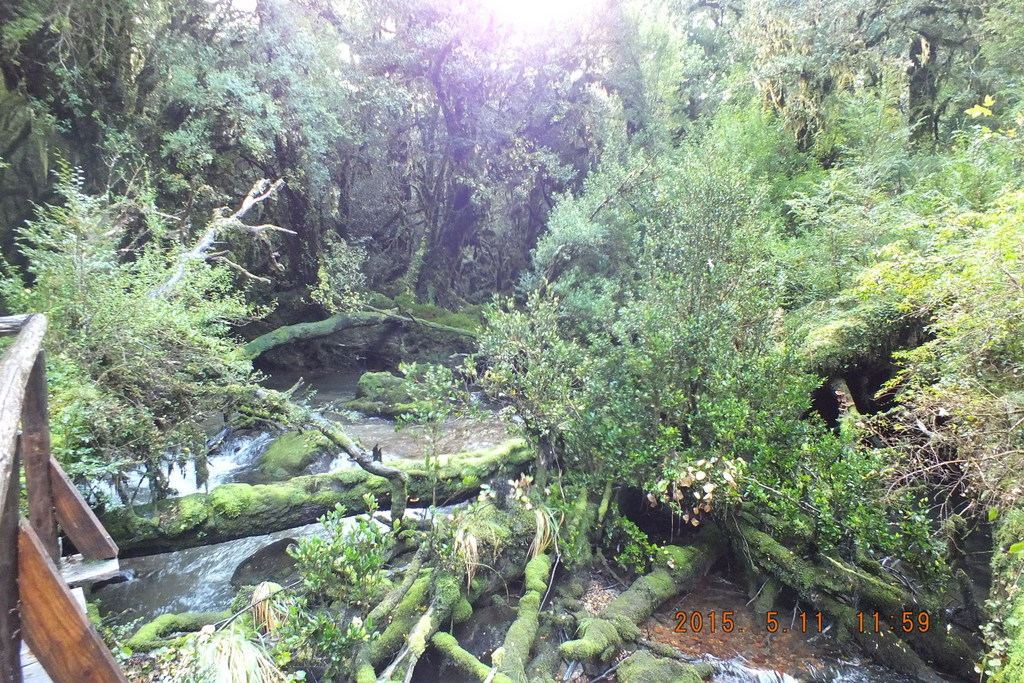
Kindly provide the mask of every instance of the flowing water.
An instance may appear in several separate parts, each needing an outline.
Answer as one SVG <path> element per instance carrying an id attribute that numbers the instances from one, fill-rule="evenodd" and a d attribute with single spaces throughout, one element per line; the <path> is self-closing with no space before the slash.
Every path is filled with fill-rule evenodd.
<path id="1" fill-rule="evenodd" d="M 229 582 L 238 564 L 252 554 L 277 540 L 290 537 L 297 539 L 316 534 L 323 527 L 318 522 L 297 528 L 210 545 L 153 555 L 130 558 L 121 560 L 122 572 L 130 576 L 129 580 L 93 589 L 91 599 L 99 600 L 101 612 L 111 624 L 124 624 L 140 619 L 145 623 L 162 614 L 201 611 L 221 611 L 227 609 L 236 592 Z"/>

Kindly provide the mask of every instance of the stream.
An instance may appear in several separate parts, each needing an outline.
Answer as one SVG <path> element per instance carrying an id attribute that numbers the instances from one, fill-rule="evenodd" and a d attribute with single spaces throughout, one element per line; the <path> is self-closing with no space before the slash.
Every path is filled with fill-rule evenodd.
<path id="1" fill-rule="evenodd" d="M 686 655 L 715 664 L 714 683 L 780 683 L 837 681 L 843 683 L 912 683 L 912 680 L 843 652 L 826 634 L 800 633 L 798 628 L 770 635 L 756 625 L 744 591 L 725 577 L 709 576 L 692 592 L 669 601 L 642 626 L 647 637 L 670 645 Z M 235 594 L 231 579 L 239 563 L 273 542 L 287 538 L 300 539 L 317 533 L 322 525 L 315 523 L 292 529 L 168 553 L 121 559 L 122 582 L 94 585 L 89 599 L 98 601 L 106 624 L 143 624 L 164 613 L 227 610 Z M 349 413 L 334 411 L 337 403 L 353 398 L 359 372 L 303 373 L 305 400 L 312 408 L 345 424 L 345 430 L 367 448 L 379 443 L 386 459 L 421 458 L 424 439 L 422 428 L 412 427 L 397 431 L 393 422 L 377 418 L 355 418 Z M 276 435 L 270 432 L 220 433 L 221 442 L 209 460 L 210 487 L 227 482 L 249 482 L 259 478 L 256 463 Z M 504 425 L 493 416 L 483 421 L 453 420 L 442 427 L 439 452 L 474 450 L 499 443 L 509 437 Z M 455 634 L 466 649 L 473 651 L 476 641 L 483 662 L 512 622 L 509 612 L 481 606 L 469 622 L 458 627 Z M 732 612 L 738 629 L 730 633 L 688 633 L 678 631 L 678 611 L 709 613 Z M 427 656 L 417 669 L 416 683 L 460 683 L 463 679 L 458 673 Z M 172 484 L 181 496 L 196 490 L 193 472 L 172 472 Z M 325 459 L 311 464 L 310 474 L 354 466 L 345 458 Z M 272 388 L 288 389 L 300 378 L 298 373 L 279 373 L 265 383 Z M 580 672 L 566 681 L 590 681 Z"/>

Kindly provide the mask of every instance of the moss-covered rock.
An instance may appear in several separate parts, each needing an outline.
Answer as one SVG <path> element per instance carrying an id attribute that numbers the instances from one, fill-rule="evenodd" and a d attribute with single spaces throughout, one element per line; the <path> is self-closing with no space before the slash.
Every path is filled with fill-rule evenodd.
<path id="1" fill-rule="evenodd" d="M 345 408 L 367 415 L 392 418 L 415 411 L 415 404 L 409 380 L 387 372 L 366 372 L 358 380 L 355 399 L 346 403 Z"/>
<path id="2" fill-rule="evenodd" d="M 353 467 L 338 472 L 298 477 L 273 485 L 226 484 L 214 488 L 209 494 L 200 493 L 160 502 L 157 506 L 147 505 L 114 509 L 103 515 L 103 524 L 119 544 L 123 556 L 172 550 L 286 529 L 312 522 L 339 503 L 354 515 L 365 511 L 364 495 L 373 494 L 383 508 L 390 504 L 391 486 L 386 479 Z M 393 465 L 409 474 L 409 498 L 425 505 L 435 492 L 439 501 L 456 502 L 477 495 L 483 483 L 495 477 L 509 478 L 533 459 L 533 452 L 522 439 L 512 439 L 491 448 L 446 457 L 443 464 L 433 473 L 423 460 L 398 461 Z"/>
<path id="3" fill-rule="evenodd" d="M 413 400 L 407 380 L 389 372 L 367 372 L 360 376 L 357 384 L 356 397 L 395 404 L 400 403 L 408 403 Z"/>
<path id="4" fill-rule="evenodd" d="M 658 657 L 647 651 L 638 651 L 622 662 L 617 671 L 617 676 L 619 683 L 701 683 L 707 676 L 708 672 L 672 659 Z"/>
<path id="5" fill-rule="evenodd" d="M 288 432 L 277 436 L 259 458 L 258 463 L 261 477 L 267 481 L 278 481 L 300 475 L 314 460 L 317 454 L 328 446 L 328 440 L 318 431 L 311 430 L 303 432 Z"/>

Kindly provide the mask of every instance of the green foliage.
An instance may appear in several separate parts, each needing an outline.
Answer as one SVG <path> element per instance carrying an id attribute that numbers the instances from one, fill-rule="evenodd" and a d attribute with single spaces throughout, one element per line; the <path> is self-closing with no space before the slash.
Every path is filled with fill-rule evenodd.
<path id="1" fill-rule="evenodd" d="M 481 345 L 490 365 L 484 379 L 492 392 L 512 402 L 527 431 L 552 448 L 572 477 L 598 490 L 605 481 L 642 482 L 654 501 L 667 501 L 696 526 L 703 515 L 728 516 L 737 504 L 753 506 L 810 531 L 820 545 L 853 553 L 855 547 L 905 553 L 931 549 L 918 522 L 904 536 L 888 532 L 890 522 L 911 520 L 919 506 L 885 499 L 885 464 L 877 453 L 862 452 L 804 417 L 817 378 L 805 374 L 782 325 L 783 275 L 771 268 L 765 237 L 776 229 L 768 201 L 774 192 L 764 178 L 773 166 L 757 158 L 776 150 L 776 144 L 754 144 L 764 123 L 753 125 L 749 143 L 725 144 L 738 121 L 730 111 L 703 138 L 672 155 L 593 178 L 583 196 L 565 199 L 553 212 L 552 230 L 539 245 L 534 260 L 538 275 L 521 311 L 509 304 L 493 309 Z M 720 157 L 720 149 L 746 150 Z M 584 292 L 583 280 L 598 283 Z"/>
<path id="2" fill-rule="evenodd" d="M 372 623 L 364 621 L 357 615 L 347 619 L 324 609 L 310 609 L 306 597 L 298 597 L 290 605 L 287 618 L 275 633 L 276 645 L 276 661 L 279 666 L 293 669 L 300 668 L 312 668 L 326 678 L 339 675 L 349 670 L 351 655 L 359 645 L 374 636 Z"/>
<path id="3" fill-rule="evenodd" d="M 213 411 L 229 411 L 239 387 L 248 384 L 251 369 L 227 334 L 227 325 L 252 316 L 228 268 L 193 260 L 186 263 L 184 279 L 171 296 L 153 296 L 154 289 L 174 273 L 184 250 L 147 193 L 123 198 L 97 197 L 83 193 L 80 173 L 64 166 L 58 186 L 63 204 L 40 207 L 37 218 L 18 231 L 18 244 L 27 265 L 22 269 L 6 263 L 0 293 L 12 312 L 45 312 L 51 321 L 47 341 L 52 398 L 54 451 L 72 472 L 112 482 L 127 501 L 127 474 L 142 472 L 158 496 L 166 494 L 166 468 L 203 460 L 201 422 Z"/>
<path id="4" fill-rule="evenodd" d="M 615 561 L 624 569 L 636 575 L 645 573 L 658 556 L 658 546 L 651 543 L 646 533 L 639 529 L 635 523 L 620 515 L 615 515 L 610 524 L 606 525 L 604 538 L 606 546 L 613 552 Z"/>
<path id="5" fill-rule="evenodd" d="M 376 501 L 368 493 L 366 501 L 368 514 L 356 517 L 350 526 L 344 523 L 344 508 L 340 505 L 319 519 L 324 526 L 323 534 L 301 539 L 297 545 L 288 549 L 294 558 L 304 587 L 309 593 L 309 599 L 313 604 L 338 600 L 347 604 L 368 607 L 380 594 L 384 585 L 381 571 L 387 559 L 390 545 L 393 541 L 371 517 L 377 508 Z"/>
<path id="6" fill-rule="evenodd" d="M 336 235 L 330 234 L 325 237 L 326 247 L 320 255 L 316 286 L 311 290 L 311 298 L 322 306 L 332 315 L 337 313 L 355 309 L 362 303 L 362 293 L 365 287 L 365 277 L 360 270 L 366 258 L 365 250 L 351 245 Z"/>

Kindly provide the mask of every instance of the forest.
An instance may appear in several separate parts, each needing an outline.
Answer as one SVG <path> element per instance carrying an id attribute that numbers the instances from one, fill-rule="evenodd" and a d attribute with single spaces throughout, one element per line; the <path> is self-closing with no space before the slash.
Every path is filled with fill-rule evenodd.
<path id="1" fill-rule="evenodd" d="M 2 0 L 0 13 L 0 315 L 43 313 L 53 453 L 121 548 L 121 583 L 87 590 L 94 623 L 131 681 L 590 683 L 1024 681 L 1024 2 L 1020 0 L 518 0 Z M 188 581 L 176 593 L 144 582 L 159 567 Z M 205 575 L 169 568 L 184 552 L 205 558 Z"/>

